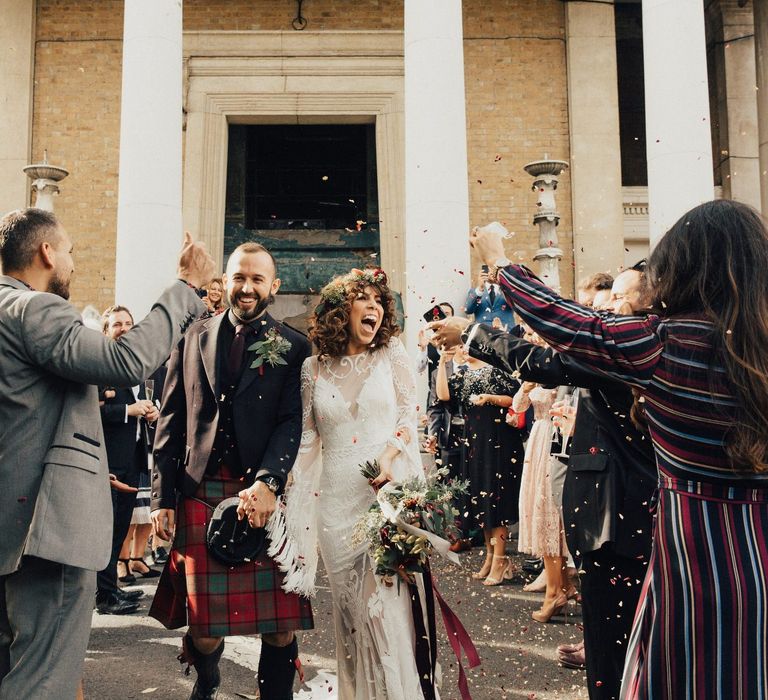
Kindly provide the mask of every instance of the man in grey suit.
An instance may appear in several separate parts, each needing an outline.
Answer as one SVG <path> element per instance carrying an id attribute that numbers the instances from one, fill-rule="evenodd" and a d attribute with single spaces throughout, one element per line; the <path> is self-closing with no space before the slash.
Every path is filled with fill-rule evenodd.
<path id="1" fill-rule="evenodd" d="M 164 361 L 188 327 L 206 309 L 191 287 L 199 287 L 213 277 L 213 259 L 186 234 L 178 265 L 178 279 L 163 294 L 144 320 L 118 342 L 84 326 L 78 312 L 67 302 L 73 266 L 71 239 L 53 214 L 37 209 L 13 211 L 0 220 L 0 444 L 0 611 L 0 700 L 68 700 L 74 697 L 81 672 L 90 629 L 96 571 L 105 568 L 110 556 L 112 517 L 106 455 L 96 385 L 129 386 L 138 384 Z"/>

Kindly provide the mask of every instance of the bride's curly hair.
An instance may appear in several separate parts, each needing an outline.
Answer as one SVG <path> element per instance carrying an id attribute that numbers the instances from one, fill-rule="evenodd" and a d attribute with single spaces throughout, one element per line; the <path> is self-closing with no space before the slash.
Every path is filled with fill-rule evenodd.
<path id="1" fill-rule="evenodd" d="M 352 304 L 367 287 L 372 287 L 380 294 L 383 311 L 382 323 L 371 344 L 372 349 L 386 345 L 392 337 L 400 332 L 396 319 L 395 303 L 385 272 L 377 267 L 364 270 L 354 269 L 349 273 L 333 278 L 321 291 L 321 300 L 309 321 L 308 337 L 316 347 L 320 357 L 339 357 L 345 354 L 350 335 L 349 330 L 349 323 Z"/>

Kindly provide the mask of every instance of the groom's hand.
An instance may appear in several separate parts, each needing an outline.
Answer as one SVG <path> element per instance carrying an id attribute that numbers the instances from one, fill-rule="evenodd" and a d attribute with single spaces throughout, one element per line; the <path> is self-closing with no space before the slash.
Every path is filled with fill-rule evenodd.
<path id="1" fill-rule="evenodd" d="M 238 518 L 242 520 L 246 516 L 251 527 L 258 528 L 264 527 L 274 511 L 276 504 L 276 495 L 269 489 L 267 485 L 260 481 L 256 481 L 254 485 L 238 493 L 240 500 L 237 511 Z"/>

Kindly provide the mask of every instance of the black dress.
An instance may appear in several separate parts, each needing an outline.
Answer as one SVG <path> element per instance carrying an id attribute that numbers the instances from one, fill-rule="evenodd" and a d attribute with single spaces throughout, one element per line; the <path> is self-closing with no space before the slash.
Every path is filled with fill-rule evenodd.
<path id="1" fill-rule="evenodd" d="M 518 521 L 518 505 L 520 482 L 524 459 L 523 432 L 506 424 L 507 409 L 493 405 L 476 406 L 469 400 L 472 395 L 487 394 L 513 396 L 521 385 L 510 375 L 493 367 L 488 366 L 477 369 L 462 367 L 449 378 L 448 382 L 452 400 L 460 404 L 465 416 L 465 439 L 466 443 L 464 472 L 470 481 L 470 521 L 485 529 L 509 525 Z"/>

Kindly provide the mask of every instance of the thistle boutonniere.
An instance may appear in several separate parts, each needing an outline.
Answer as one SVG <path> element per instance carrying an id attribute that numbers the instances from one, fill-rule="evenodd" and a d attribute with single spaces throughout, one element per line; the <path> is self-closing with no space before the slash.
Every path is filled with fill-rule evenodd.
<path id="1" fill-rule="evenodd" d="M 254 369 L 259 368 L 259 374 L 263 376 L 264 370 L 264 364 L 266 363 L 273 367 L 280 365 L 286 365 L 287 362 L 284 357 L 292 347 L 291 343 L 279 333 L 277 329 L 273 327 L 268 330 L 264 340 L 257 341 L 247 349 L 250 351 L 255 351 L 256 356 L 249 368 Z"/>

